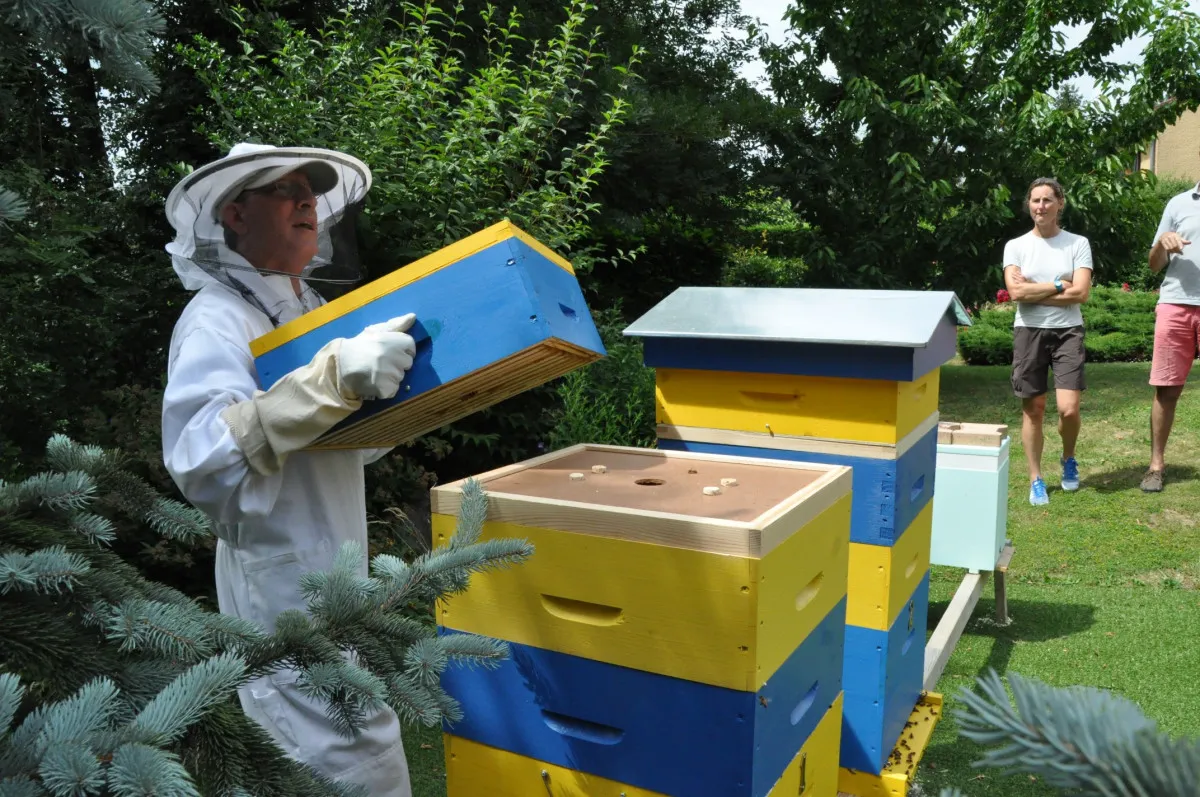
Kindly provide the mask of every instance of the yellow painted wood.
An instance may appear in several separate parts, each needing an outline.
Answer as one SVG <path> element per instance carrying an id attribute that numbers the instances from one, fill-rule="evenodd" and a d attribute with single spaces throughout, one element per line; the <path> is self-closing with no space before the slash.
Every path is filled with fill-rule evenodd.
<path id="1" fill-rule="evenodd" d="M 931 500 L 918 514 L 894 546 L 866 544 L 851 542 L 849 546 L 849 578 L 847 594 L 847 624 L 885 631 L 889 629 L 930 567 L 933 504 Z"/>
<path id="2" fill-rule="evenodd" d="M 941 694 L 924 692 L 913 710 L 898 743 L 882 772 L 877 774 L 843 768 L 839 769 L 838 788 L 841 793 L 855 797 L 907 797 L 916 770 L 943 712 L 943 698 Z"/>
<path id="3" fill-rule="evenodd" d="M 755 690 L 773 673 L 844 597 L 849 601 L 849 539 L 851 496 L 845 495 L 756 564 L 758 574 L 758 645 L 757 658 L 758 676 Z"/>
<path id="4" fill-rule="evenodd" d="M 439 622 L 447 628 L 484 635 L 618 665 L 739 690 L 757 691 L 847 592 L 850 495 L 846 493 L 795 531 L 760 560 L 666 545 L 494 521 L 485 522 L 481 538 L 516 537 L 531 541 L 536 553 L 519 567 L 473 574 L 468 591 L 438 603 Z M 435 547 L 447 544 L 458 522 L 454 516 L 434 512 L 432 518 Z"/>
<path id="5" fill-rule="evenodd" d="M 838 791 L 839 769 L 838 765 L 843 713 L 843 693 L 839 693 L 836 699 L 779 780 L 768 794 L 768 797 L 836 797 Z"/>
<path id="6" fill-rule="evenodd" d="M 446 774 L 446 797 L 667 797 L 660 793 L 634 787 L 586 773 L 543 762 L 448 734 L 443 734 Z"/>
<path id="7" fill-rule="evenodd" d="M 574 274 L 572 265 L 510 222 L 502 221 L 428 255 L 343 295 L 287 323 L 281 325 L 267 334 L 250 342 L 252 357 L 258 357 L 327 323 L 454 263 L 464 259 L 508 238 L 517 238 L 568 272 Z"/>
<path id="8" fill-rule="evenodd" d="M 896 445 L 938 409 L 940 370 L 934 369 L 914 382 L 660 368 L 656 370 L 656 421 L 662 424 Z"/>

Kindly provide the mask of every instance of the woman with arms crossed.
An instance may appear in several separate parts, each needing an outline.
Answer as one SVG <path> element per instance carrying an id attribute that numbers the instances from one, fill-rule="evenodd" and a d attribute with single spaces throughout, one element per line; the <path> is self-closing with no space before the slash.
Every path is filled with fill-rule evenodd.
<path id="1" fill-rule="evenodd" d="M 1079 473 L 1074 451 L 1080 427 L 1080 398 L 1085 386 L 1084 328 L 1080 305 L 1088 299 L 1093 267 L 1089 240 L 1059 227 L 1066 199 L 1061 185 L 1052 178 L 1038 178 L 1032 182 L 1025 199 L 1034 226 L 1028 233 L 1007 242 L 1004 252 L 1004 279 L 1011 298 L 1017 303 L 1014 327 L 1012 389 L 1023 405 L 1022 440 L 1026 453 L 1031 482 L 1029 502 L 1038 506 L 1049 502 L 1041 470 L 1043 426 L 1049 370 L 1053 371 L 1062 447 L 1062 489 L 1070 491 L 1079 489 Z"/>

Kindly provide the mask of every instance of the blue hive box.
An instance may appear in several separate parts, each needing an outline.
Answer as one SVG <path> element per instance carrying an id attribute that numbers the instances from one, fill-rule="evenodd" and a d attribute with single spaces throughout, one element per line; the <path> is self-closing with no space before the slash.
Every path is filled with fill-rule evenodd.
<path id="1" fill-rule="evenodd" d="M 400 444 L 556 378 L 606 355 L 571 264 L 510 223 L 501 222 L 327 303 L 251 343 L 261 388 L 265 390 L 290 371 L 306 364 L 330 339 L 355 336 L 367 326 L 412 312 L 418 317 L 410 332 L 417 341 L 417 356 L 394 399 L 370 401 L 311 445 L 316 449 L 389 447 Z"/>
<path id="2" fill-rule="evenodd" d="M 455 737 L 673 797 L 766 797 L 841 693 L 845 606 L 843 598 L 761 689 L 753 692 L 726 688 L 615 665 L 522 644 L 509 643 L 511 656 L 492 670 L 454 666 L 444 672 L 441 686 L 462 705 L 463 719 L 444 728 Z M 441 635 L 459 633 L 439 627 Z"/>

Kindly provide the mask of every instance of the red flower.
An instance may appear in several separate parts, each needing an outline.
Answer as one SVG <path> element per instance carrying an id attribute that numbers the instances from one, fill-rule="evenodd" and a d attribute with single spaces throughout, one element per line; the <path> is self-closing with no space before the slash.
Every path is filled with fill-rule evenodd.
<path id="1" fill-rule="evenodd" d="M 1131 292 L 1131 287 L 1129 283 L 1124 283 L 1123 282 L 1122 287 L 1123 292 Z"/>
<path id="2" fill-rule="evenodd" d="M 1010 301 L 1010 296 L 1009 292 L 1005 289 L 999 289 L 996 294 L 997 302 L 1004 303 Z"/>

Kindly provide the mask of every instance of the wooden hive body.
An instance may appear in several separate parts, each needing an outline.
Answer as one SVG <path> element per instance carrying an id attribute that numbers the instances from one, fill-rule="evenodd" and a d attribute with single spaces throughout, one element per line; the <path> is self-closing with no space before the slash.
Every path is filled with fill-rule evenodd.
<path id="1" fill-rule="evenodd" d="M 287 373 L 305 364 L 331 339 L 354 336 L 367 326 L 412 312 L 418 317 L 410 332 L 419 344 L 414 362 L 394 399 L 370 401 L 315 442 L 313 449 L 386 447 L 403 443 L 553 379 L 604 356 L 605 351 L 570 264 L 508 222 L 501 222 L 342 296 L 252 342 L 251 347 L 261 388 L 266 389 Z"/>
<path id="2" fill-rule="evenodd" d="M 683 797 L 683 791 L 674 795 L 652 791 L 525 756 L 456 736 L 447 736 L 445 741 L 446 785 L 448 795 L 487 795 L 491 797 L 527 797 L 541 793 L 551 794 L 555 797 Z M 843 695 L 839 694 L 766 797 L 834 797 L 838 794 L 839 778 L 838 758 L 841 732 Z"/>
<path id="3" fill-rule="evenodd" d="M 479 633 L 511 642 L 514 656 L 495 672 L 448 671 L 442 683 L 464 706 L 466 720 L 446 729 L 453 738 L 655 793 L 766 797 L 841 693 L 850 503 L 850 471 L 844 468 L 583 444 L 475 477 L 488 494 L 488 516 L 482 537 L 522 537 L 535 543 L 535 555 L 517 568 L 474 575 L 469 590 L 438 605 L 440 633 Z M 446 545 L 458 520 L 462 482 L 433 489 L 434 543 Z M 721 486 L 722 479 L 736 479 L 715 495 L 704 495 L 705 486 Z"/>
<path id="4" fill-rule="evenodd" d="M 845 690 L 840 766 L 879 778 L 921 693 L 936 470 L 939 368 L 955 354 L 956 326 L 970 322 L 954 294 L 936 292 L 681 288 L 626 329 L 625 334 L 642 338 L 646 364 L 656 368 L 659 449 L 851 466 L 854 488 L 843 679 Z"/>

